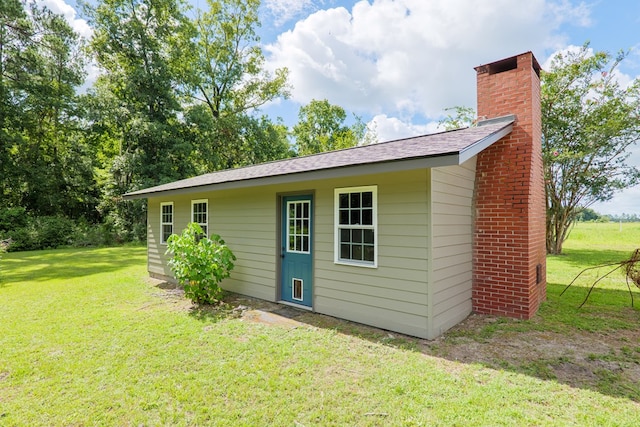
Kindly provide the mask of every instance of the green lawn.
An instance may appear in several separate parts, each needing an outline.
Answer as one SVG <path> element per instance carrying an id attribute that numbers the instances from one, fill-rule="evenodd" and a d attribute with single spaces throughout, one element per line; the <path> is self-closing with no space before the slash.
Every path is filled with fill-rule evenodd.
<path id="1" fill-rule="evenodd" d="M 607 369 L 579 386 L 546 373 L 550 365 L 530 363 L 521 365 L 494 355 L 492 360 L 460 361 L 450 355 L 461 342 L 478 347 L 497 336 L 525 334 L 564 334 L 572 339 L 624 333 L 628 342 L 607 356 L 594 351 L 591 362 L 603 365 L 613 360 L 628 369 L 640 367 L 639 310 L 630 308 L 629 294 L 621 274 L 597 286 L 585 308 L 578 310 L 590 283 L 588 277 L 559 298 L 560 291 L 582 268 L 607 261 L 621 261 L 640 244 L 640 224 L 624 224 L 620 233 L 618 224 L 579 224 L 566 244 L 566 255 L 548 258 L 549 298 L 533 321 L 506 321 L 494 318 L 474 334 L 459 328 L 432 344 L 316 315 L 308 315 L 299 327 L 251 322 L 231 310 L 194 309 L 172 292 L 158 287 L 146 278 L 146 248 L 134 247 L 81 250 L 76 249 L 4 254 L 0 267 L 0 425 L 84 426 L 89 425 L 266 425 L 287 426 L 488 425 L 492 426 L 551 425 L 640 425 L 640 387 Z M 636 307 L 640 307 L 640 293 L 635 290 Z"/>
<path id="2" fill-rule="evenodd" d="M 548 279 L 548 293 L 551 303 L 544 306 L 542 312 L 546 327 L 550 325 L 551 321 L 591 330 L 607 329 L 612 327 L 621 328 L 639 328 L 638 310 L 632 311 L 622 309 L 631 306 L 631 298 L 624 274 L 620 270 L 597 283 L 586 304 L 581 310 L 577 308 L 585 299 L 592 284 L 615 267 L 606 267 L 587 271 L 560 297 L 561 292 L 585 268 L 623 261 L 629 259 L 635 249 L 640 247 L 640 223 L 579 223 L 572 231 L 564 246 L 563 255 L 547 257 Z M 640 308 L 640 289 L 631 284 L 636 307 Z"/>

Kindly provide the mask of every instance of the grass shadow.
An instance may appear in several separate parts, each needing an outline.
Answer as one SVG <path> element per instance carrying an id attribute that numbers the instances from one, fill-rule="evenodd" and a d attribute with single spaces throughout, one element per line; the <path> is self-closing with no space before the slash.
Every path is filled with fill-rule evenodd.
<path id="1" fill-rule="evenodd" d="M 209 323 L 216 323 L 222 320 L 240 317 L 242 312 L 239 309 L 223 302 L 216 305 L 194 304 L 189 311 L 188 315 L 197 320 Z"/>
<path id="2" fill-rule="evenodd" d="M 563 255 L 548 255 L 549 260 L 557 260 L 571 266 L 581 270 L 588 267 L 612 263 L 619 263 L 623 261 L 628 260 L 633 253 L 633 251 L 623 250 L 610 250 L 588 249 L 565 249 Z"/>
<path id="3" fill-rule="evenodd" d="M 273 314 L 316 328 L 327 329 L 382 345 L 466 364 L 481 365 L 491 369 L 509 371 L 546 380 L 556 381 L 576 388 L 587 389 L 603 394 L 640 402 L 640 349 L 640 309 L 596 303 L 578 309 L 576 303 L 582 296 L 558 297 L 563 285 L 549 284 L 549 300 L 543 304 L 538 315 L 529 321 L 473 314 L 464 322 L 432 341 L 417 338 L 317 313 L 230 293 L 225 298 L 225 309 L 200 308 L 190 314 L 201 320 L 216 322 L 222 318 L 237 317 L 248 307 L 267 311 L 270 315 L 260 317 L 272 323 Z M 628 298 L 624 291 L 602 289 L 607 301 Z"/>

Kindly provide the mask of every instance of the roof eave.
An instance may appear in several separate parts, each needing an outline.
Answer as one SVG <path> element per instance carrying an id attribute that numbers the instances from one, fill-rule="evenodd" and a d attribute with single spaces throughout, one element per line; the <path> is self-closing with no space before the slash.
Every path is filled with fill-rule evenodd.
<path id="1" fill-rule="evenodd" d="M 493 133 L 460 150 L 428 156 L 390 160 L 372 163 L 333 167 L 308 171 L 304 171 L 237 180 L 187 186 L 178 188 L 153 190 L 152 188 L 127 193 L 123 195 L 124 200 L 142 199 L 151 197 L 170 196 L 218 190 L 246 188 L 287 183 L 294 181 L 299 182 L 304 182 L 316 180 L 392 172 L 416 169 L 461 165 L 513 131 L 514 115 L 511 115 L 479 122 L 478 127 L 504 122 L 505 126 Z"/>
<path id="2" fill-rule="evenodd" d="M 509 124 L 498 131 L 472 144 L 460 151 L 459 156 L 459 165 L 467 161 L 512 132 L 513 128 L 513 124 L 515 121 L 515 115 L 507 116 L 486 120 L 479 123 L 478 126 L 480 126 L 503 121 Z"/>
<path id="3" fill-rule="evenodd" d="M 443 155 L 408 159 L 402 159 L 390 161 L 347 166 L 310 171 L 306 171 L 272 176 L 241 180 L 191 186 L 167 190 L 153 191 L 142 190 L 138 192 L 133 192 L 122 195 L 125 200 L 143 199 L 153 197 L 182 195 L 202 192 L 246 188 L 289 183 L 293 181 L 298 182 L 306 182 L 324 179 L 339 178 L 369 174 L 375 174 L 408 170 L 456 165 L 460 164 L 458 152 Z"/>

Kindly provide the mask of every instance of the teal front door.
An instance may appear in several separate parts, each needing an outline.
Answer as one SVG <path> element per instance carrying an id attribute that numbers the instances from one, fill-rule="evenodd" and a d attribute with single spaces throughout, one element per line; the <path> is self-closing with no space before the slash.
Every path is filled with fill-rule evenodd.
<path id="1" fill-rule="evenodd" d="M 313 198 L 310 194 L 302 196 L 289 196 L 283 197 L 282 208 L 282 248 L 281 257 L 282 261 L 281 272 L 282 281 L 281 286 L 281 300 L 310 307 L 312 306 L 312 275 L 313 241 L 312 236 Z"/>

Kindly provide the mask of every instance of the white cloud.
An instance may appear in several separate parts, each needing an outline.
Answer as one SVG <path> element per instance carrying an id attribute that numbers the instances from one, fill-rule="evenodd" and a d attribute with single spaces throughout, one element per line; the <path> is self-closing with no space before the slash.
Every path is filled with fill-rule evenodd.
<path id="1" fill-rule="evenodd" d="M 524 2 L 509 0 L 377 0 L 356 2 L 350 11 L 344 8 L 320 10 L 298 22 L 293 29 L 280 35 L 275 43 L 265 47 L 269 54 L 269 66 L 273 68 L 286 66 L 289 70 L 293 101 L 304 104 L 315 98 L 328 100 L 358 114 L 398 116 L 401 121 L 409 122 L 416 117 L 424 119 L 438 117 L 445 108 L 458 105 L 475 106 L 475 66 L 529 50 L 539 55 L 562 44 L 563 39 L 556 34 L 560 25 L 569 22 L 579 25 L 589 24 L 589 9 L 583 4 L 574 7 L 565 0 L 558 2 L 535 0 Z"/>
<path id="2" fill-rule="evenodd" d="M 280 26 L 294 18 L 300 16 L 305 10 L 309 10 L 309 8 L 313 7 L 313 0 L 266 0 L 263 4 L 264 6 L 272 17 L 276 26 Z"/>
<path id="3" fill-rule="evenodd" d="M 612 199 L 606 202 L 595 203 L 592 207 L 596 211 L 603 214 L 620 214 L 624 213 L 631 214 L 640 214 L 640 185 L 636 185 L 636 186 L 626 189 L 614 195 Z M 626 163 L 640 168 L 640 144 L 636 144 L 631 150 L 631 154 Z"/>
<path id="4" fill-rule="evenodd" d="M 77 11 L 63 0 L 36 0 L 36 3 L 45 6 L 56 14 L 63 15 L 74 31 L 82 37 L 87 39 L 91 37 L 92 31 L 86 20 L 77 17 Z"/>
<path id="5" fill-rule="evenodd" d="M 565 21 L 571 21 L 581 26 L 589 27 L 592 23 L 590 6 L 582 2 L 576 5 L 572 4 L 569 0 L 563 0 L 557 3 L 549 2 L 547 7 L 549 11 L 548 15 L 550 19 L 554 19 L 558 25 Z"/>
<path id="6" fill-rule="evenodd" d="M 640 184 L 616 194 L 610 201 L 606 202 L 596 203 L 590 207 L 600 214 L 613 215 L 619 215 L 623 213 L 640 215 L 640 206 L 637 201 L 640 200 Z"/>
<path id="7" fill-rule="evenodd" d="M 425 125 L 418 125 L 403 121 L 394 117 L 389 117 L 384 114 L 380 114 L 373 117 L 367 125 L 368 128 L 373 130 L 377 138 L 377 142 L 381 142 L 399 139 L 419 135 L 429 134 L 439 131 L 437 122 L 430 122 Z"/>

